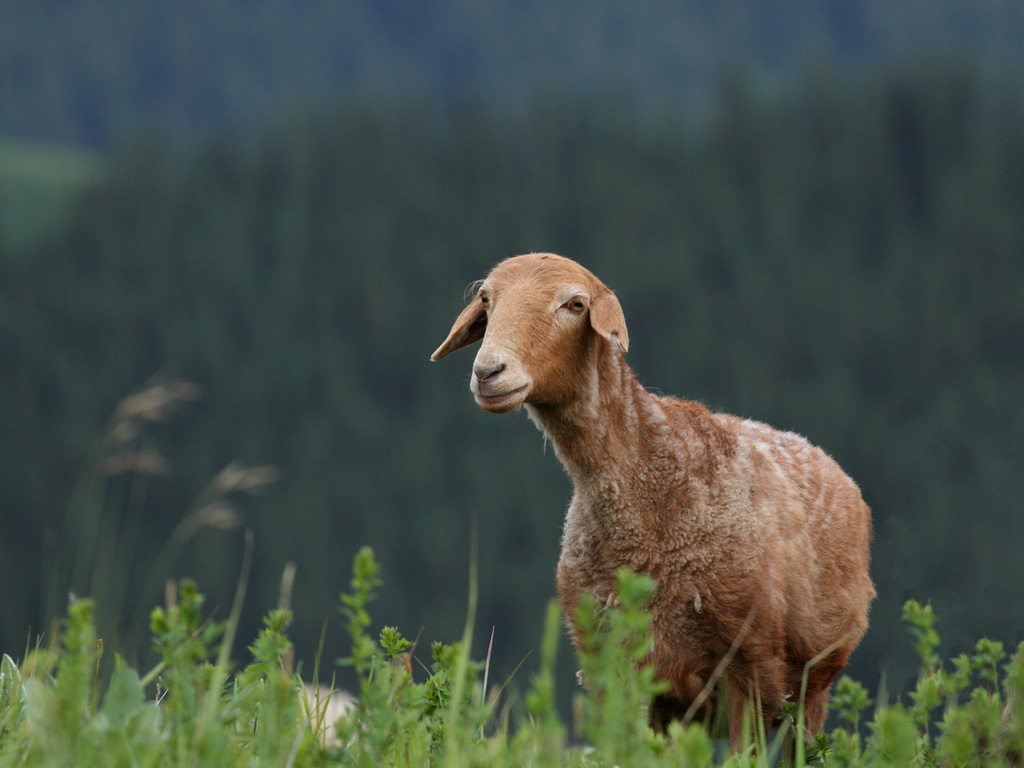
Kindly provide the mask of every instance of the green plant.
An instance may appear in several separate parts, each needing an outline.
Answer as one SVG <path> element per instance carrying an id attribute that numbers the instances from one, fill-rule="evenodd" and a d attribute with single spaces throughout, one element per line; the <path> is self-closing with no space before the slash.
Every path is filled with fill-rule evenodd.
<path id="1" fill-rule="evenodd" d="M 588 687 L 587 694 L 577 696 L 577 702 L 583 714 L 582 734 L 595 751 L 592 761 L 596 765 L 614 765 L 644 752 L 642 745 L 652 745 L 657 751 L 663 748 L 664 738 L 653 733 L 647 724 L 647 708 L 654 696 L 666 690 L 665 684 L 656 680 L 654 666 L 644 663 L 653 649 L 650 615 L 644 610 L 656 593 L 657 585 L 651 577 L 620 568 L 616 573 L 618 587 L 617 600 L 606 607 L 601 607 L 592 595 L 585 596 L 576 610 L 576 622 L 581 635 L 580 652 L 581 672 Z"/>
<path id="2" fill-rule="evenodd" d="M 118 657 L 106 687 L 97 672 L 105 646 L 96 631 L 94 603 L 86 599 L 72 599 L 58 635 L 31 650 L 19 666 L 9 655 L 0 658 L 0 767 L 89 765 L 173 767 L 309 766 L 546 768 L 611 766 L 768 768 L 779 762 L 782 738 L 801 722 L 800 702 L 792 702 L 776 737 L 755 730 L 737 753 L 728 756 L 701 724 L 672 722 L 658 735 L 647 725 L 647 703 L 664 688 L 645 662 L 653 646 L 646 606 L 657 587 L 649 577 L 624 570 L 617 572 L 617 597 L 605 605 L 586 598 L 576 614 L 582 638 L 579 662 L 588 687 L 575 697 L 575 744 L 555 705 L 555 669 L 562 617 L 556 601 L 548 605 L 538 667 L 521 697 L 505 700 L 487 689 L 488 663 L 471 659 L 467 641 L 431 644 L 429 666 L 418 661 L 415 644 L 390 625 L 373 634 L 369 605 L 382 582 L 373 552 L 365 547 L 355 558 L 351 588 L 340 600 L 351 637 L 351 654 L 341 661 L 357 670 L 358 701 L 334 724 L 302 701 L 308 696 L 292 667 L 293 648 L 286 634 L 292 615 L 284 605 L 267 612 L 262 630 L 248 648 L 252 660 L 235 670 L 229 656 L 238 614 L 216 623 L 204 614 L 204 597 L 193 582 L 184 580 L 168 588 L 166 604 L 151 611 L 151 631 L 160 662 L 143 676 Z M 846 676 L 838 681 L 831 705 L 841 725 L 793 751 L 788 762 L 829 768 L 899 766 L 916 768 L 1018 765 L 1024 746 L 1024 643 L 1008 661 L 1001 643 L 985 639 L 947 664 L 940 655 L 934 612 L 918 603 L 903 609 L 921 656 L 921 675 L 908 705 L 880 701 L 863 729 L 863 712 L 873 704 L 864 687 Z"/>

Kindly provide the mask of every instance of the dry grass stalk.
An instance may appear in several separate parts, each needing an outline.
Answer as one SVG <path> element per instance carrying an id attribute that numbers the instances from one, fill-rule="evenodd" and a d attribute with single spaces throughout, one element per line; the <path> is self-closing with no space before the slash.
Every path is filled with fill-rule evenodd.
<path id="1" fill-rule="evenodd" d="M 214 479 L 211 484 L 211 492 L 219 496 L 237 492 L 252 494 L 258 494 L 267 486 L 276 482 L 279 477 L 279 472 L 276 467 L 269 465 L 262 465 L 247 467 L 236 461 L 224 468 Z"/>
<path id="2" fill-rule="evenodd" d="M 167 475 L 170 471 L 170 465 L 159 453 L 151 449 L 142 449 L 136 451 L 111 455 L 104 460 L 101 467 L 104 474 L 110 476 L 133 473 L 143 475 Z"/>
<path id="3" fill-rule="evenodd" d="M 218 499 L 202 506 L 189 513 L 178 525 L 172 534 L 172 539 L 181 542 L 187 541 L 200 531 L 205 529 L 222 530 L 231 530 L 237 528 L 241 523 L 241 516 L 229 502 Z"/>
<path id="4" fill-rule="evenodd" d="M 193 383 L 180 379 L 173 379 L 154 384 L 138 392 L 126 396 L 116 407 L 113 414 L 113 420 L 116 425 L 128 422 L 155 422 L 165 420 L 169 414 L 183 403 L 198 400 L 200 392 L 199 387 Z"/>

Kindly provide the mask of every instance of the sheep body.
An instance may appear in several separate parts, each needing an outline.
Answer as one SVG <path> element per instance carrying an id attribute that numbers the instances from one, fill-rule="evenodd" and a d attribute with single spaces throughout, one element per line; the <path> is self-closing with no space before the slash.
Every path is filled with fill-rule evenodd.
<path id="1" fill-rule="evenodd" d="M 592 592 L 600 602 L 614 599 L 615 569 L 623 565 L 652 576 L 660 586 L 651 606 L 655 642 L 651 661 L 670 690 L 653 705 L 652 718 L 657 725 L 698 699 L 718 663 L 728 657 L 730 741 L 738 747 L 743 708 L 757 691 L 766 723 L 771 725 L 786 699 L 796 699 L 806 663 L 829 647 L 834 650 L 810 669 L 805 706 L 810 734 L 823 726 L 829 688 L 866 629 L 868 607 L 875 593 L 868 574 L 870 513 L 855 484 L 828 455 L 799 436 L 730 415 L 713 413 L 697 403 L 653 395 L 642 388 L 622 354 L 629 345 L 624 318 L 614 294 L 580 264 L 549 254 L 532 254 L 505 260 L 494 269 L 433 359 L 483 337 L 470 386 L 479 405 L 489 411 L 504 412 L 525 403 L 529 416 L 549 438 L 575 489 L 566 515 L 556 582 L 575 643 L 580 639 L 570 620 L 582 593 Z"/>

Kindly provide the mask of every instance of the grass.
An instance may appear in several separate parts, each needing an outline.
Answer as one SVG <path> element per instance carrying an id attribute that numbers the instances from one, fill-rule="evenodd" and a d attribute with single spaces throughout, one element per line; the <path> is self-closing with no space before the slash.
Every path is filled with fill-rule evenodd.
<path id="1" fill-rule="evenodd" d="M 237 610 L 223 623 L 204 616 L 203 597 L 194 583 L 183 581 L 168 591 L 166 604 L 151 611 L 150 629 L 160 662 L 142 673 L 118 658 L 107 684 L 99 673 L 104 641 L 96 635 L 93 601 L 81 598 L 70 602 L 59 636 L 27 653 L 20 665 L 6 654 L 0 663 L 0 766 L 393 766 L 765 766 L 778 764 L 787 735 L 799 730 L 803 715 L 795 704 L 772 734 L 753 731 L 743 751 L 729 756 L 701 725 L 674 723 L 661 735 L 647 726 L 646 704 L 661 688 L 651 669 L 637 664 L 650 651 L 650 619 L 644 608 L 656 588 L 649 578 L 623 570 L 619 573 L 620 603 L 603 611 L 586 601 L 578 615 L 584 638 L 580 664 L 592 687 L 576 696 L 577 723 L 565 724 L 555 708 L 555 658 L 562 631 L 558 604 L 548 606 L 538 670 L 529 679 L 520 707 L 511 706 L 503 693 L 487 686 L 488 662 L 471 659 L 466 640 L 453 644 L 433 643 L 429 666 L 410 656 L 411 642 L 390 626 L 373 633 L 368 607 L 381 583 L 373 553 L 366 547 L 355 556 L 351 589 L 340 597 L 351 640 L 351 655 L 338 662 L 353 667 L 358 680 L 357 703 L 334 724 L 326 716 L 326 698 L 309 694 L 296 675 L 286 631 L 292 615 L 286 606 L 272 610 L 248 651 L 249 664 L 239 667 L 230 660 Z M 862 686 L 845 676 L 838 682 L 831 702 L 841 725 L 829 734 L 818 734 L 792 757 L 797 765 L 856 766 L 1017 766 L 1024 744 L 1024 703 L 1012 693 L 1024 685 L 1024 658 L 1020 649 L 1008 664 L 1001 644 L 982 639 L 973 652 L 943 663 L 935 653 L 938 641 L 931 607 L 912 601 L 903 610 L 922 661 L 920 680 L 905 702 L 879 702 L 865 724 L 861 720 L 873 704 Z M 236 608 L 245 594 L 242 578 Z"/>
<path id="2" fill-rule="evenodd" d="M 109 479 L 125 474 L 138 484 L 164 465 L 148 429 L 199 395 L 187 381 L 155 381 L 119 403 L 93 460 L 101 476 L 84 475 L 66 524 L 75 545 L 63 553 L 73 566 L 55 569 L 55 595 L 69 593 L 62 585 L 86 584 L 97 600 L 70 598 L 62 621 L 18 662 L 10 655 L 0 657 L 0 766 L 352 766 L 382 768 L 413 766 L 649 767 L 665 766 L 766 768 L 783 762 L 801 766 L 1018 766 L 1024 749 L 1024 643 L 1009 662 L 1003 644 L 983 638 L 972 651 L 945 661 L 937 654 L 936 616 L 929 605 L 910 600 L 902 611 L 921 663 L 917 686 L 900 699 L 872 702 L 864 686 L 845 676 L 836 683 L 831 703 L 839 727 L 804 739 L 802 703 L 788 705 L 774 730 L 766 733 L 758 717 L 748 717 L 743 749 L 730 755 L 720 737 L 722 723 L 673 722 L 663 734 L 648 727 L 647 706 L 663 686 L 643 662 L 651 650 L 650 617 L 645 610 L 657 587 L 648 576 L 618 571 L 619 600 L 605 609 L 585 598 L 575 617 L 583 635 L 578 663 L 590 687 L 575 694 L 572 722 L 565 722 L 555 705 L 555 660 L 564 629 L 558 602 L 548 604 L 537 669 L 494 684 L 488 654 L 474 659 L 470 645 L 476 606 L 475 574 L 471 572 L 467 623 L 460 642 L 431 644 L 428 661 L 414 654 L 416 646 L 393 626 L 376 629 L 369 607 L 382 582 L 373 552 L 366 547 L 355 556 L 350 589 L 339 597 L 351 643 L 349 655 L 338 663 L 352 668 L 357 684 L 354 704 L 341 714 L 332 711 L 329 693 L 299 680 L 287 634 L 293 568 L 285 568 L 279 606 L 266 615 L 263 629 L 244 652 L 234 646 L 253 548 L 249 535 L 233 607 L 226 621 L 215 621 L 204 613 L 204 597 L 190 580 L 166 584 L 164 604 L 147 612 L 151 644 L 160 660 L 150 669 L 136 669 L 104 646 L 116 646 L 115 615 L 147 615 L 137 604 L 125 604 L 126 586 L 104 570 L 95 543 L 107 541 L 130 550 L 138 533 L 109 498 Z M 236 525 L 235 495 L 257 493 L 277 476 L 274 468 L 231 465 L 218 474 L 178 525 L 153 573 L 165 573 L 186 542 L 199 530 Z M 314 683 L 322 674 L 319 657 L 313 669 Z M 142 493 L 129 483 L 130 498 Z"/>

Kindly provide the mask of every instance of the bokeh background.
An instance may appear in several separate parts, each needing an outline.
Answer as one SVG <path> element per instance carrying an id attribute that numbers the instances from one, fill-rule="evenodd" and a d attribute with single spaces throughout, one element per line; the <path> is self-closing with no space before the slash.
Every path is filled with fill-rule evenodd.
<path id="1" fill-rule="evenodd" d="M 217 617 L 226 618 L 241 570 L 243 530 L 254 532 L 255 552 L 240 640 L 254 637 L 262 614 L 277 603 L 284 564 L 296 563 L 291 636 L 308 673 L 319 650 L 326 675 L 348 648 L 337 606 L 356 549 L 371 544 L 384 568 L 375 620 L 422 639 L 416 655 L 429 664 L 429 640 L 455 641 L 465 622 L 471 553 L 478 551 L 477 657 L 494 629 L 493 679 L 533 672 L 570 484 L 524 414 L 494 417 L 477 410 L 466 390 L 472 352 L 428 363 L 474 281 L 509 254 L 551 250 L 582 261 L 619 293 L 631 332 L 630 360 L 645 385 L 804 434 L 830 451 L 860 484 L 875 516 L 873 623 L 850 668 L 872 690 L 904 691 L 913 670 L 913 649 L 898 619 L 907 597 L 932 600 L 947 651 L 966 649 L 983 635 L 1016 644 L 1024 627 L 1024 410 L 1024 6 L 1017 0 L 752 0 L 612 2 L 304 0 L 0 1 L 0 644 L 15 657 L 49 633 L 69 594 L 96 596 L 107 647 L 145 664 L 147 616 L 170 577 L 194 576 Z M 574 665 L 564 642 L 559 687 L 572 691 Z"/>

